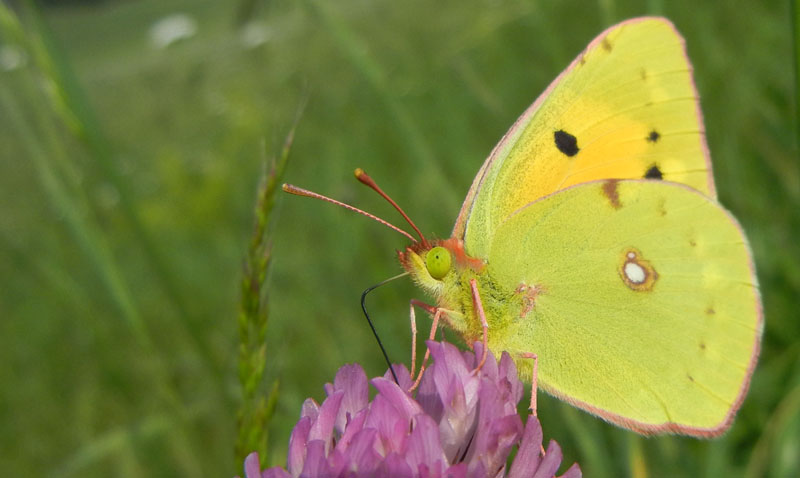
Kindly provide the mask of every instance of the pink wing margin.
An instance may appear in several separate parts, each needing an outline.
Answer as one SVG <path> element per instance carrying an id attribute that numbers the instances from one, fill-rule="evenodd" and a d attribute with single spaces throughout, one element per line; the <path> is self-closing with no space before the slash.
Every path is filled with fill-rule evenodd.
<path id="1" fill-rule="evenodd" d="M 689 68 L 692 88 L 695 99 L 695 109 L 699 125 L 701 129 L 701 143 L 707 168 L 709 172 L 709 189 L 712 198 L 716 199 L 716 190 L 713 178 L 713 173 L 709 149 L 707 145 L 703 117 L 699 102 L 699 94 L 694 79 L 694 70 L 688 57 L 685 41 L 672 22 L 663 17 L 648 16 L 629 19 L 608 28 L 592 40 L 590 44 L 576 57 L 565 70 L 561 72 L 513 124 L 494 148 L 477 173 L 462 205 L 454 226 L 451 237 L 464 239 L 469 218 L 477 195 L 480 190 L 487 173 L 496 161 L 505 159 L 509 150 L 520 136 L 532 117 L 564 76 L 572 72 L 580 62 L 585 53 L 598 47 L 606 36 L 612 31 L 630 25 L 648 21 L 656 21 L 661 22 L 669 26 L 680 40 L 684 57 Z"/>

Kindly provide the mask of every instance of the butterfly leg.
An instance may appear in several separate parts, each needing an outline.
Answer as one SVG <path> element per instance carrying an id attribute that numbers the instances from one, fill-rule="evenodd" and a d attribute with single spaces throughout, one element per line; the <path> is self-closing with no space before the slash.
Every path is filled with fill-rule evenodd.
<path id="1" fill-rule="evenodd" d="M 411 299 L 409 306 L 409 316 L 411 320 L 411 378 L 414 378 L 414 372 L 416 369 L 417 347 L 417 319 L 414 310 L 414 306 L 418 307 L 433 315 L 433 321 L 428 339 L 431 340 L 436 336 L 436 330 L 439 326 L 439 320 L 445 310 L 427 304 L 416 299 Z M 422 364 L 419 369 L 419 375 L 411 388 L 412 391 L 419 385 L 419 381 L 422 377 L 422 373 L 425 369 L 425 365 L 431 352 L 425 351 L 425 355 L 422 360 Z"/>
<path id="2" fill-rule="evenodd" d="M 412 343 L 411 364 L 410 375 L 413 379 L 415 372 L 415 366 L 417 338 L 417 333 L 416 320 L 414 308 L 416 306 L 421 308 L 431 314 L 436 314 L 436 308 L 416 299 L 411 299 L 410 304 L 410 323 L 412 335 Z"/>
<path id="3" fill-rule="evenodd" d="M 414 309 L 415 301 L 416 300 L 412 299 L 409 304 L 410 318 L 410 325 L 412 336 L 410 376 L 413 379 L 415 372 L 416 349 L 417 341 L 417 335 L 416 318 Z"/>
<path id="4" fill-rule="evenodd" d="M 533 360 L 531 397 L 529 409 L 533 416 L 537 418 L 537 393 L 538 389 L 537 385 L 538 373 L 538 356 L 534 353 L 527 352 L 519 355 L 523 358 Z M 540 444 L 540 452 L 543 457 L 546 453 L 543 444 Z"/>
<path id="5" fill-rule="evenodd" d="M 537 395 L 538 389 L 537 385 L 538 375 L 538 356 L 534 353 L 527 352 L 521 354 L 521 357 L 531 359 L 533 360 L 532 378 L 532 387 L 530 404 L 529 409 L 534 416 L 537 416 Z"/>
<path id="6" fill-rule="evenodd" d="M 422 373 L 425 372 L 425 368 L 431 355 L 431 350 L 425 350 L 425 355 L 422 359 L 422 363 L 419 367 L 419 374 L 413 385 L 407 390 L 412 393 L 419 385 L 422 380 Z M 446 311 L 445 309 L 436 309 L 436 313 L 433 316 L 433 323 L 431 326 L 431 333 L 427 340 L 433 340 L 436 335 L 436 331 L 439 327 L 439 320 Z"/>
<path id="7" fill-rule="evenodd" d="M 480 319 L 483 332 L 483 351 L 481 359 L 476 369 L 476 371 L 480 370 L 486 361 L 488 353 L 488 324 L 478 289 L 476 279 L 470 279 L 470 285 L 472 293 L 473 303 L 474 308 L 477 312 Z"/>

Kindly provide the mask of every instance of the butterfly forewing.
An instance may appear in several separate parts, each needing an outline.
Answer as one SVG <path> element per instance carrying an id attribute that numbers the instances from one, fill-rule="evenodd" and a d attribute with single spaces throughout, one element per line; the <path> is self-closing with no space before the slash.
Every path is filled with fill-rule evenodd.
<path id="1" fill-rule="evenodd" d="M 467 253 L 475 257 L 486 258 L 495 230 L 511 213 L 528 203 L 569 186 L 599 179 L 645 178 L 666 180 L 685 184 L 710 197 L 715 195 L 714 186 L 697 95 L 683 40 L 668 20 L 657 18 L 645 18 L 624 22 L 603 32 L 587 48 L 553 83 L 515 124 L 483 165 L 468 194 L 456 223 L 453 236 L 464 239 Z"/>

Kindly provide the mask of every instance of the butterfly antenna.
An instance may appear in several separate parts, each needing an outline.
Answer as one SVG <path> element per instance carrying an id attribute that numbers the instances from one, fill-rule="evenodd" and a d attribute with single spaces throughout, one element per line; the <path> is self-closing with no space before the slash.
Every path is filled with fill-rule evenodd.
<path id="1" fill-rule="evenodd" d="M 409 274 L 406 272 L 382 281 L 379 283 L 369 287 L 362 292 L 361 299 L 361 307 L 365 317 L 371 329 L 381 351 L 386 361 L 396 384 L 399 386 L 399 381 L 392 364 L 371 319 L 370 319 L 365 302 L 367 294 L 373 290 L 391 281 L 407 275 Z"/>
<path id="2" fill-rule="evenodd" d="M 344 203 L 330 198 L 295 186 L 290 184 L 283 184 L 281 189 L 291 194 L 319 199 L 323 200 L 368 217 L 402 234 L 408 238 L 413 242 L 418 242 L 412 235 L 396 226 L 372 214 L 366 212 L 353 206 Z"/>
<path id="3" fill-rule="evenodd" d="M 418 227 L 413 222 L 410 218 L 399 206 L 399 205 L 384 192 L 369 175 L 360 168 L 357 168 L 354 173 L 356 178 L 362 183 L 374 190 L 391 204 L 403 217 L 420 237 L 422 243 L 427 245 L 427 241 Z"/>

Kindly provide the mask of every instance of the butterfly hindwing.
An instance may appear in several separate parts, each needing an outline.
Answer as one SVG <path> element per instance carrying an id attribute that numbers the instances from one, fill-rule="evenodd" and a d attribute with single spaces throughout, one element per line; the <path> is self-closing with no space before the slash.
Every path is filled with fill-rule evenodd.
<path id="1" fill-rule="evenodd" d="M 712 436 L 727 427 L 745 394 L 758 352 L 762 323 L 759 294 L 746 240 L 736 221 L 715 201 L 687 187 L 676 183 L 638 180 L 609 180 L 592 182 L 568 188 L 521 208 L 498 228 L 488 257 L 494 289 L 513 291 L 535 291 L 516 313 L 506 311 L 503 326 L 493 326 L 492 320 L 502 320 L 497 314 L 490 318 L 490 346 L 517 354 L 532 352 L 539 356 L 538 378 L 542 388 L 578 406 L 618 424 L 645 433 L 669 431 Z"/>

